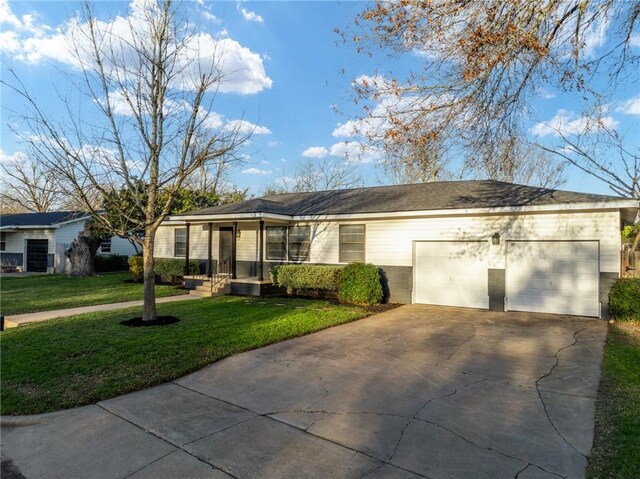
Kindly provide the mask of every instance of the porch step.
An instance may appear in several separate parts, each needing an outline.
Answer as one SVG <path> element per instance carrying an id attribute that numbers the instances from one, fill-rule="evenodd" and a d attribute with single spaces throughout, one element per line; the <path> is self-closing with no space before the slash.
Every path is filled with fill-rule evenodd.
<path id="1" fill-rule="evenodd" d="M 190 290 L 190 294 L 206 297 L 217 296 L 230 293 L 230 284 L 228 278 L 212 286 L 209 278 L 200 278 L 196 279 L 192 278 L 185 278 L 185 287 Z"/>

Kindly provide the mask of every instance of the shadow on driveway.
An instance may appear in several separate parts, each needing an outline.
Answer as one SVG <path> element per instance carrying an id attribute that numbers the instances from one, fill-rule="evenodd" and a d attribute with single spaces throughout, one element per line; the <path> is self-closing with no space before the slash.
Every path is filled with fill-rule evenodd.
<path id="1" fill-rule="evenodd" d="M 524 313 L 506 313 L 416 305 L 409 305 L 372 317 L 231 357 L 176 381 L 86 407 L 38 416 L 2 419 L 2 452 L 30 479 L 41 477 L 126 477 L 349 478 L 525 478 L 583 477 L 593 438 L 593 419 L 607 322 L 585 318 Z"/>

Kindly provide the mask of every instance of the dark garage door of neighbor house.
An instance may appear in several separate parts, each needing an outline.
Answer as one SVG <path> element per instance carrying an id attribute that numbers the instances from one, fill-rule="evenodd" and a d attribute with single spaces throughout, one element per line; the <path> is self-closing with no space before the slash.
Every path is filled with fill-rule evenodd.
<path id="1" fill-rule="evenodd" d="M 27 259 L 26 270 L 29 272 L 47 272 L 48 256 L 48 239 L 36 239 L 34 240 L 27 240 Z"/>

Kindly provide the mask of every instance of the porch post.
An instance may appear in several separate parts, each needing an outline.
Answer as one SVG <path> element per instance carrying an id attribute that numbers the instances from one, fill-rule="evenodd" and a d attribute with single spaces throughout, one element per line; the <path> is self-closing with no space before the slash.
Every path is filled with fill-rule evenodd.
<path id="1" fill-rule="evenodd" d="M 231 278 L 236 280 L 236 242 L 237 226 L 237 222 L 233 222 L 232 242 L 231 247 L 232 245 L 231 260 Z"/>
<path id="2" fill-rule="evenodd" d="M 186 241 L 185 262 L 185 276 L 190 275 L 189 266 L 190 243 L 190 223 L 186 223 Z"/>
<path id="3" fill-rule="evenodd" d="M 213 227 L 213 223 L 209 222 L 208 225 L 208 277 L 212 277 L 212 243 Z"/>
<path id="4" fill-rule="evenodd" d="M 263 282 L 264 278 L 264 237 L 264 220 L 260 220 L 259 225 L 259 255 L 258 276 L 258 280 Z"/>

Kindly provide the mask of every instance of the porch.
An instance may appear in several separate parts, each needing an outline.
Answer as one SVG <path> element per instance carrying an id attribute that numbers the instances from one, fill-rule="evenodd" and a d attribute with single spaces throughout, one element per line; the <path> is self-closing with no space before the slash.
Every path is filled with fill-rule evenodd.
<path id="1" fill-rule="evenodd" d="M 215 222 L 186 222 L 174 230 L 174 256 L 184 256 L 185 267 L 184 286 L 195 293 L 207 296 L 225 294 L 256 296 L 276 294 L 282 290 L 273 285 L 269 275 L 270 269 L 278 263 L 265 261 L 265 220 L 253 221 Z M 199 261 L 199 274 L 191 274 L 193 259 Z"/>

